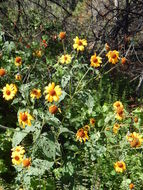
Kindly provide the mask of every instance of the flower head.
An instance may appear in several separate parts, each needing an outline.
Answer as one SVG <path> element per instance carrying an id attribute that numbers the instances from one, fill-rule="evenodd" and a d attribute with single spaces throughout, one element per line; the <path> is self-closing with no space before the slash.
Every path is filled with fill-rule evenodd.
<path id="1" fill-rule="evenodd" d="M 22 77 L 19 73 L 15 75 L 15 79 L 19 81 L 23 80 L 22 79 Z"/>
<path id="2" fill-rule="evenodd" d="M 108 57 L 108 61 L 113 64 L 116 64 L 118 62 L 119 58 L 119 52 L 115 50 L 114 51 L 110 51 L 105 55 Z"/>
<path id="3" fill-rule="evenodd" d="M 41 96 L 41 90 L 39 89 L 34 88 L 30 93 L 30 97 L 34 99 L 39 99 Z"/>
<path id="4" fill-rule="evenodd" d="M 21 164 L 23 159 L 23 155 L 15 151 L 14 153 L 13 151 L 11 158 L 12 156 L 12 163 L 15 165 L 20 165 Z"/>
<path id="5" fill-rule="evenodd" d="M 27 112 L 20 112 L 19 115 L 18 120 L 19 118 L 19 125 L 22 125 L 23 128 L 25 128 L 25 125 L 30 126 L 31 126 L 31 121 L 35 119 Z"/>
<path id="6" fill-rule="evenodd" d="M 90 131 L 90 126 L 88 125 L 86 125 L 83 127 L 84 131 L 88 131 L 86 132 Z"/>
<path id="7" fill-rule="evenodd" d="M 93 56 L 91 56 L 90 62 L 91 62 L 90 66 L 95 67 L 100 67 L 100 63 L 102 63 L 102 58 L 98 56 L 96 56 L 96 52 Z"/>
<path id="8" fill-rule="evenodd" d="M 89 131 L 82 129 L 84 128 L 80 128 L 77 132 L 76 134 L 77 140 L 81 141 L 80 142 L 84 141 L 84 142 L 89 139 L 88 132 Z"/>
<path id="9" fill-rule="evenodd" d="M 56 114 L 58 110 L 58 107 L 55 105 L 51 105 L 49 108 L 49 112 L 52 114 Z"/>
<path id="10" fill-rule="evenodd" d="M 22 163 L 23 165 L 23 167 L 29 168 L 31 164 L 31 158 L 27 158 L 23 159 Z"/>
<path id="11" fill-rule="evenodd" d="M 128 60 L 124 57 L 122 58 L 121 59 L 121 64 L 124 65 L 127 61 Z"/>
<path id="12" fill-rule="evenodd" d="M 6 74 L 6 70 L 2 68 L 0 70 L 0 77 L 2 77 Z"/>
<path id="13" fill-rule="evenodd" d="M 22 155 L 25 153 L 24 147 L 23 147 L 19 145 L 20 146 L 17 146 L 11 149 L 13 152 L 16 152 Z"/>
<path id="14" fill-rule="evenodd" d="M 76 49 L 78 50 L 76 51 L 84 51 L 84 50 L 87 45 L 87 40 L 83 39 L 79 39 L 77 36 L 74 40 L 73 48 Z"/>
<path id="15" fill-rule="evenodd" d="M 113 106 L 115 110 L 116 116 L 114 117 L 118 120 L 122 120 L 124 117 L 124 109 L 123 105 L 120 101 L 116 101 L 113 105 Z"/>
<path id="16" fill-rule="evenodd" d="M 133 187 L 135 187 L 133 183 L 130 183 L 129 185 L 129 189 L 131 189 L 131 190 L 135 188 Z"/>
<path id="17" fill-rule="evenodd" d="M 12 100 L 15 96 L 17 92 L 17 88 L 15 84 L 9 84 L 11 85 L 7 84 L 6 84 L 5 88 L 4 86 L 2 90 L 3 94 L 3 99 L 4 97 L 6 101 L 7 100 L 8 102 L 8 100 Z"/>
<path id="18" fill-rule="evenodd" d="M 127 135 L 127 139 L 129 142 L 131 147 L 134 148 L 140 147 L 143 141 L 143 139 L 139 133 L 133 132 L 134 133 L 129 133 L 131 134 Z"/>
<path id="19" fill-rule="evenodd" d="M 59 37 L 62 41 L 63 40 L 66 38 L 66 32 L 61 32 L 59 33 Z"/>
<path id="20" fill-rule="evenodd" d="M 40 50 L 36 50 L 33 54 L 33 56 L 40 58 L 42 57 L 42 51 Z"/>
<path id="21" fill-rule="evenodd" d="M 47 86 L 45 88 L 44 94 L 46 94 L 45 99 L 50 102 L 56 101 L 57 102 L 58 101 L 60 96 L 61 96 L 62 92 L 60 87 L 58 84 L 56 87 L 54 82 L 53 82 L 51 83 Z"/>
<path id="22" fill-rule="evenodd" d="M 116 135 L 117 134 L 120 127 L 120 125 L 116 123 L 116 125 L 115 123 L 113 127 L 113 131 Z"/>
<path id="23" fill-rule="evenodd" d="M 96 120 L 94 118 L 90 118 L 90 123 L 93 127 L 95 124 Z"/>
<path id="24" fill-rule="evenodd" d="M 22 58 L 20 57 L 16 57 L 15 60 L 15 65 L 17 66 L 21 66 L 22 62 Z"/>
<path id="25" fill-rule="evenodd" d="M 62 55 L 60 58 L 60 63 L 64 64 L 64 63 L 68 64 L 71 63 L 71 59 L 72 59 L 71 55 L 67 54 L 66 55 Z"/>
<path id="26" fill-rule="evenodd" d="M 123 108 L 123 104 L 119 101 L 116 101 L 116 103 L 115 101 L 113 105 L 114 109 L 120 108 Z"/>
<path id="27" fill-rule="evenodd" d="M 117 161 L 114 165 L 115 171 L 121 173 L 125 171 L 126 170 L 126 166 L 124 162 L 122 161 Z"/>

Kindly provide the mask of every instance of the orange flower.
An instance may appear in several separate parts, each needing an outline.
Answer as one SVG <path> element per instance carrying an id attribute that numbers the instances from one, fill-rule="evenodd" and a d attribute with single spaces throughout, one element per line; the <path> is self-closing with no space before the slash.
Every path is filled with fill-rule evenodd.
<path id="1" fill-rule="evenodd" d="M 52 114 L 56 114 L 58 110 L 58 107 L 55 105 L 51 105 L 49 108 L 49 112 Z"/>
<path id="2" fill-rule="evenodd" d="M 15 60 L 15 65 L 17 66 L 21 66 L 22 62 L 22 58 L 20 57 L 16 57 Z"/>
<path id="3" fill-rule="evenodd" d="M 121 59 L 121 63 L 123 66 L 126 62 L 128 60 L 124 57 L 122 58 Z"/>
<path id="4" fill-rule="evenodd" d="M 122 161 L 117 161 L 114 165 L 115 171 L 121 173 L 125 171 L 126 170 L 126 166 L 124 162 Z"/>
<path id="5" fill-rule="evenodd" d="M 135 123 L 139 122 L 138 121 L 138 117 L 135 117 L 134 120 Z"/>
<path id="6" fill-rule="evenodd" d="M 90 123 L 93 127 L 95 124 L 96 120 L 94 118 L 90 118 Z"/>
<path id="7" fill-rule="evenodd" d="M 140 147 L 143 141 L 143 139 L 139 133 L 133 132 L 134 133 L 129 133 L 131 134 L 127 135 L 127 139 L 129 142 L 132 148 L 135 148 Z"/>
<path id="8" fill-rule="evenodd" d="M 30 167 L 31 163 L 31 158 L 26 158 L 25 160 L 24 158 L 22 162 L 23 166 L 24 167 Z"/>
<path id="9" fill-rule="evenodd" d="M 77 140 L 81 141 L 80 142 L 84 141 L 84 142 L 89 139 L 88 132 L 86 131 L 82 128 L 80 128 L 77 132 L 76 134 Z"/>
<path id="10" fill-rule="evenodd" d="M 2 68 L 0 70 L 0 75 L 1 77 L 5 75 L 6 74 L 6 70 Z"/>
<path id="11" fill-rule="evenodd" d="M 59 33 L 59 37 L 62 41 L 63 40 L 66 38 L 66 32 L 61 32 Z"/>
<path id="12" fill-rule="evenodd" d="M 129 187 L 131 190 L 135 188 L 133 187 L 135 187 L 133 183 L 132 182 L 129 186 Z"/>

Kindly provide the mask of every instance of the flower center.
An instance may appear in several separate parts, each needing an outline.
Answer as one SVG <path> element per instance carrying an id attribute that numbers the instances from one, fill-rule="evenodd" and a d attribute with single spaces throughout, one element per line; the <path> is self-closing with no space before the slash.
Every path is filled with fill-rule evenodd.
<path id="1" fill-rule="evenodd" d="M 37 90 L 33 90 L 32 93 L 36 95 L 38 95 L 38 94 Z"/>
<path id="2" fill-rule="evenodd" d="M 64 60 L 66 61 L 67 60 L 67 56 L 64 56 Z"/>
<path id="3" fill-rule="evenodd" d="M 94 63 L 97 63 L 98 61 L 96 57 L 94 57 L 93 60 Z"/>
<path id="4" fill-rule="evenodd" d="M 56 93 L 54 89 L 53 89 L 48 93 L 52 96 L 56 95 Z"/>
<path id="5" fill-rule="evenodd" d="M 17 63 L 20 63 L 21 62 L 21 58 L 19 57 L 17 57 L 16 60 Z"/>
<path id="6" fill-rule="evenodd" d="M 25 122 L 28 118 L 26 114 L 23 114 L 21 118 L 21 120 Z"/>
<path id="7" fill-rule="evenodd" d="M 118 163 L 118 167 L 122 168 L 123 166 L 123 164 L 122 163 Z"/>
<path id="8" fill-rule="evenodd" d="M 81 40 L 79 40 L 78 43 L 79 46 L 83 45 Z"/>
<path id="9" fill-rule="evenodd" d="M 79 135 L 82 139 L 85 135 L 84 130 L 82 129 L 78 132 L 78 137 Z"/>
<path id="10" fill-rule="evenodd" d="M 117 57 L 115 53 L 114 53 L 110 56 L 114 59 Z"/>
<path id="11" fill-rule="evenodd" d="M 9 95 L 11 94 L 10 90 L 6 90 L 6 94 Z"/>
<path id="12" fill-rule="evenodd" d="M 19 160 L 19 156 L 15 156 L 15 160 L 18 161 Z"/>

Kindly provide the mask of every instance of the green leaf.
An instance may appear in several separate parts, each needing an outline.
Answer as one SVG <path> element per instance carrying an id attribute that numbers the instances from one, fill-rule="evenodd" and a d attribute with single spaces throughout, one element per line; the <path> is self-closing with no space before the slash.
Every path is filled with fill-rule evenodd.
<path id="1" fill-rule="evenodd" d="M 44 171 L 47 171 L 53 166 L 54 162 L 50 162 L 46 160 L 36 159 L 34 161 L 33 159 L 32 165 L 29 169 L 28 173 L 26 174 L 28 175 L 32 175 L 37 176 L 42 175 L 46 172 Z"/>
<path id="2" fill-rule="evenodd" d="M 12 147 L 14 147 L 20 144 L 22 140 L 26 137 L 29 132 L 22 131 L 18 131 L 14 133 L 12 141 Z"/>
<path id="3" fill-rule="evenodd" d="M 64 89 L 70 80 L 70 75 L 66 75 L 68 76 L 63 76 L 61 82 L 62 89 L 63 87 Z"/>

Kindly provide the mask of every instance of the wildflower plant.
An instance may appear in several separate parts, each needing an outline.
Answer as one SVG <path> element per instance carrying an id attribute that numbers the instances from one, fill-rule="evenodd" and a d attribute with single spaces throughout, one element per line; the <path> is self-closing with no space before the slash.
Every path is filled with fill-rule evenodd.
<path id="1" fill-rule="evenodd" d="M 108 82 L 110 77 L 106 77 L 118 66 L 126 64 L 121 60 L 120 56 L 123 57 L 117 50 L 111 50 L 106 43 L 100 51 L 96 49 L 94 55 L 83 52 L 88 50 L 88 43 L 86 39 L 81 37 L 75 37 L 70 47 L 66 47 L 66 32 L 57 33 L 58 38 L 56 42 L 60 44 L 60 53 L 51 56 L 49 45 L 52 39 L 45 35 L 40 43 L 33 41 L 28 47 L 15 46 L 15 44 L 9 48 L 4 49 L 5 43 L 1 45 L 3 51 L 3 55 L 0 61 L 0 68 L 1 102 L 6 105 L 8 104 L 14 114 L 11 128 L 8 121 L 0 125 L 4 129 L 11 131 L 9 138 L 12 148 L 11 158 L 11 165 L 15 168 L 17 175 L 13 183 L 19 185 L 14 185 L 14 189 L 18 188 L 29 189 L 35 189 L 38 187 L 41 189 L 56 189 L 57 182 L 61 181 L 61 189 L 121 189 L 138 187 L 141 190 L 142 178 L 142 139 L 143 139 L 141 126 L 143 122 L 141 115 L 142 113 L 142 107 L 129 112 L 127 103 L 120 100 L 116 97 L 111 96 L 113 89 L 110 90 Z M 11 50 L 10 54 L 7 49 Z M 108 100 L 106 95 L 108 94 Z M 106 78 L 106 83 L 104 84 Z"/>

